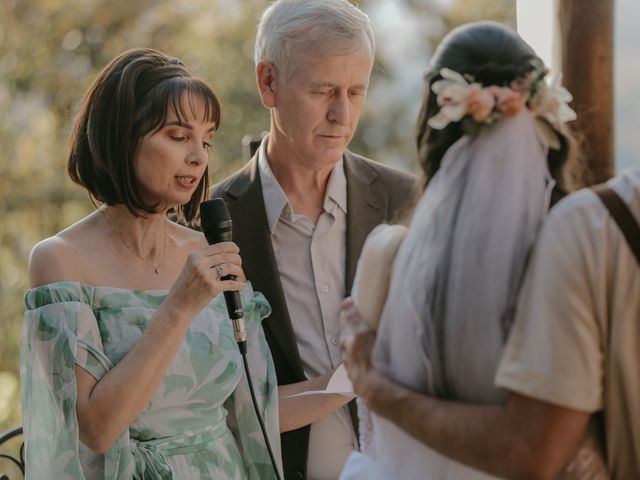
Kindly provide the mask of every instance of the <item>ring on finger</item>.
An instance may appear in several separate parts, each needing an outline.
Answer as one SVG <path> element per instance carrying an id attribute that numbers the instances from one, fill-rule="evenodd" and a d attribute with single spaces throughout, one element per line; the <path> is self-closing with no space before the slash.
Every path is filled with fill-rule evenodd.
<path id="1" fill-rule="evenodd" d="M 220 280 L 224 275 L 224 271 L 222 265 L 216 265 L 213 267 L 216 272 L 217 276 L 217 279 Z"/>

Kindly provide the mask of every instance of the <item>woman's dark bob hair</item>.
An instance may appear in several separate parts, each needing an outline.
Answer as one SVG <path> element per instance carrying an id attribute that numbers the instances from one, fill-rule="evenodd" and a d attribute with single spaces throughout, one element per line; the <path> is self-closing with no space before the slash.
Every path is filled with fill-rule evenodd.
<path id="1" fill-rule="evenodd" d="M 194 111 L 193 102 L 196 98 L 202 100 L 205 107 L 203 120 L 214 123 L 216 130 L 220 124 L 221 111 L 219 102 L 214 92 L 203 80 L 193 77 L 180 60 L 151 49 L 138 48 L 124 52 L 110 62 L 97 77 L 82 100 L 71 135 L 71 146 L 67 167 L 68 173 L 73 181 L 87 189 L 94 204 L 98 202 L 109 205 L 124 204 L 136 216 L 157 212 L 157 205 L 147 204 L 141 197 L 134 173 L 134 157 L 143 137 L 149 133 L 159 131 L 164 125 L 170 108 L 181 121 Z M 208 167 L 189 202 L 177 208 L 178 220 L 192 225 L 197 220 L 200 202 L 205 199 L 208 189 Z M 184 101 L 185 92 L 188 100 Z"/>

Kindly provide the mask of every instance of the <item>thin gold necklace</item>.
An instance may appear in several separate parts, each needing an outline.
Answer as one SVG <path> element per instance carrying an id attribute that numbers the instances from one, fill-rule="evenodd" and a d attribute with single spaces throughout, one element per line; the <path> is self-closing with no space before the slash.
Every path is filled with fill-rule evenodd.
<path id="1" fill-rule="evenodd" d="M 167 236 L 166 233 L 166 222 L 165 220 L 163 232 L 164 236 L 163 241 L 163 250 L 162 255 L 157 265 L 154 265 L 139 254 L 130 246 L 128 244 L 122 235 L 120 231 L 116 229 L 108 222 L 111 230 L 115 233 L 123 245 L 131 252 L 153 270 L 156 275 L 159 274 L 159 268 L 163 262 L 165 257 L 166 251 Z M 106 220 L 108 221 L 108 218 L 104 210 L 102 210 L 103 216 L 104 214 Z"/>

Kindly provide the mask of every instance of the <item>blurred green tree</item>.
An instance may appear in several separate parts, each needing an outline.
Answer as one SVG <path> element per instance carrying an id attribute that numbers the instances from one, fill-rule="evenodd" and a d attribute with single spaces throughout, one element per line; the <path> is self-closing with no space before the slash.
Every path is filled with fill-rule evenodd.
<path id="1" fill-rule="evenodd" d="M 463 0 L 452 0 L 450 8 L 445 13 L 443 19 L 448 30 L 458 25 L 472 21 L 485 20 L 493 20 L 516 29 L 516 0 L 479 0 L 475 1 Z"/>

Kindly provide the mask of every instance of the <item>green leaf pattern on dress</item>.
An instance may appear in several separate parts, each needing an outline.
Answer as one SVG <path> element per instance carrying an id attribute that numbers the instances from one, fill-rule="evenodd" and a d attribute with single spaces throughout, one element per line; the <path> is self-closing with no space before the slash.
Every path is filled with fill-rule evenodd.
<path id="1" fill-rule="evenodd" d="M 59 282 L 28 290 L 25 295 L 26 309 L 21 344 L 21 373 L 23 420 L 26 446 L 27 479 L 53 478 L 57 480 L 100 479 L 110 480 L 133 479 L 155 480 L 204 478 L 250 480 L 275 478 L 251 401 L 247 382 L 222 295 L 217 296 L 194 320 L 164 380 L 147 406 L 104 456 L 93 452 L 80 442 L 76 409 L 77 394 L 74 369 L 77 364 L 99 380 L 127 354 L 139 339 L 155 311 L 167 295 L 167 291 L 137 291 L 108 287 L 97 287 L 71 282 Z M 253 292 L 249 283 L 242 293 L 248 336 L 248 358 L 259 404 L 278 462 L 280 458 L 278 422 L 277 385 L 273 363 L 260 322 L 270 314 L 270 307 L 262 294 Z"/>

